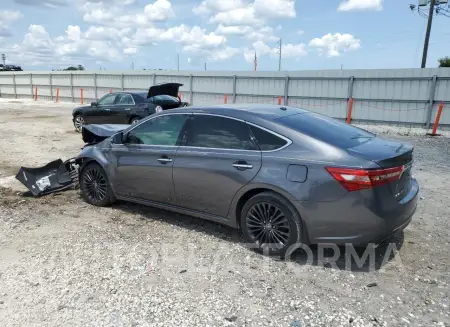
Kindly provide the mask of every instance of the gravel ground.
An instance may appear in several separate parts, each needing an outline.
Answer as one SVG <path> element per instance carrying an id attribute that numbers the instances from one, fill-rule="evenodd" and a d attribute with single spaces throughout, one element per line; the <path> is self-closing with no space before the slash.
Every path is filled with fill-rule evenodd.
<path id="1" fill-rule="evenodd" d="M 315 259 L 310 263 L 309 251 L 296 253 L 289 262 L 263 257 L 244 246 L 236 230 L 182 215 L 126 203 L 119 203 L 110 208 L 96 208 L 83 202 L 76 190 L 39 198 L 27 197 L 12 176 L 20 166 L 37 166 L 58 158 L 66 159 L 77 154 L 82 144 L 80 135 L 74 132 L 70 120 L 72 104 L 59 104 L 10 101 L 2 99 L 0 103 L 0 186 L 0 250 L 0 326 L 418 326 L 450 326 L 449 229 L 450 190 L 449 175 L 450 159 L 448 135 L 434 138 L 424 136 L 424 130 L 395 133 L 396 129 L 380 126 L 372 127 L 377 133 L 388 133 L 390 138 L 411 142 L 416 146 L 414 173 L 421 186 L 420 202 L 412 223 L 388 245 L 375 249 L 376 261 L 372 264 L 357 265 L 356 260 L 346 260 L 350 252 L 340 247 L 338 261 L 324 264 L 320 259 L 321 249 L 315 246 L 310 250 Z M 324 255 L 332 256 L 334 251 L 326 250 Z"/>

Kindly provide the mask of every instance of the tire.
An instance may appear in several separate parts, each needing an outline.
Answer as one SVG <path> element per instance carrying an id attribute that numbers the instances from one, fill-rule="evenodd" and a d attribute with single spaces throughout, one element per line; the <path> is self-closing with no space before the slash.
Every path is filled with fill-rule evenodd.
<path id="1" fill-rule="evenodd" d="M 84 119 L 82 115 L 76 115 L 74 118 L 74 125 L 75 129 L 77 132 L 81 132 L 82 131 L 82 127 L 85 123 Z"/>
<path id="2" fill-rule="evenodd" d="M 130 120 L 130 124 L 133 125 L 139 122 L 140 120 L 140 118 L 135 116 L 136 117 L 132 117 Z"/>
<path id="3" fill-rule="evenodd" d="M 86 202 L 93 205 L 102 207 L 111 205 L 115 200 L 114 196 L 105 171 L 101 166 L 94 162 L 88 164 L 82 169 L 79 180 L 81 192 L 83 197 Z"/>
<path id="4" fill-rule="evenodd" d="M 273 192 L 263 192 L 249 199 L 242 208 L 240 219 L 241 232 L 245 241 L 253 246 L 250 246 L 258 252 L 272 256 L 277 256 L 284 257 L 296 249 L 295 245 L 301 243 L 302 233 L 302 225 L 300 217 L 296 210 L 290 202 L 278 194 Z"/>

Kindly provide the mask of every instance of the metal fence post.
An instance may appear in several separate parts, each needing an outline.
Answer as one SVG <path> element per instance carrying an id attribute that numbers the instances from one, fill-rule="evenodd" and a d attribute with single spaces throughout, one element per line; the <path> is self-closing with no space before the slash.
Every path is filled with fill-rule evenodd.
<path id="1" fill-rule="evenodd" d="M 285 77 L 284 94 L 284 105 L 287 106 L 288 104 L 289 88 L 289 76 L 287 76 Z"/>
<path id="2" fill-rule="evenodd" d="M 437 81 L 437 75 L 433 75 L 431 84 L 430 85 L 428 107 L 427 115 L 426 120 L 426 128 L 428 129 L 430 126 L 433 108 L 434 104 L 434 100 L 435 92 Z"/>
<path id="3" fill-rule="evenodd" d="M 237 90 L 237 77 L 235 74 L 233 77 L 233 97 L 232 102 L 235 103 L 236 103 L 237 93 L 236 94 Z"/>
<path id="4" fill-rule="evenodd" d="M 30 73 L 30 80 L 31 94 L 33 98 L 34 93 L 33 88 L 32 73 Z"/>
<path id="5" fill-rule="evenodd" d="M 13 83 L 14 93 L 15 99 L 17 99 L 17 95 L 16 82 L 15 74 L 13 74 Z"/>
<path id="6" fill-rule="evenodd" d="M 124 75 L 122 72 L 121 77 L 121 88 L 123 92 L 124 90 Z"/>
<path id="7" fill-rule="evenodd" d="M 49 81 L 50 93 L 51 101 L 53 101 L 53 97 L 52 82 L 52 75 L 53 74 L 49 73 Z"/>
<path id="8" fill-rule="evenodd" d="M 95 99 L 97 102 L 98 98 L 97 82 L 97 74 L 95 73 L 93 74 L 94 82 L 94 93 Z"/>
<path id="9" fill-rule="evenodd" d="M 351 99 L 353 96 L 354 77 L 355 76 L 351 76 L 348 82 L 348 89 L 347 100 Z"/>
<path id="10" fill-rule="evenodd" d="M 70 80 L 71 94 L 72 102 L 74 102 L 74 96 L 73 81 L 73 73 L 70 73 Z"/>
<path id="11" fill-rule="evenodd" d="M 189 81 L 190 85 L 189 92 L 190 92 L 189 97 L 189 102 L 191 106 L 193 103 L 193 76 L 194 75 L 190 74 L 190 83 Z"/>

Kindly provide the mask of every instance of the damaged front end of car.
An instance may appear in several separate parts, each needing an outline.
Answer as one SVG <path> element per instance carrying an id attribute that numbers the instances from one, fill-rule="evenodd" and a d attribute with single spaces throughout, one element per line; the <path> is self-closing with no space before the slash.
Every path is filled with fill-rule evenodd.
<path id="1" fill-rule="evenodd" d="M 35 168 L 21 167 L 15 178 L 19 181 L 30 191 L 33 196 L 41 196 L 72 189 L 77 189 L 79 185 L 79 174 L 84 164 L 92 159 L 85 156 L 85 152 L 89 152 L 90 148 L 98 145 L 107 139 L 129 127 L 129 125 L 120 125 L 111 124 L 107 125 L 84 125 L 82 131 L 82 138 L 85 144 L 82 149 L 81 153 L 77 156 L 64 161 L 60 159 L 55 160 L 42 167 Z"/>

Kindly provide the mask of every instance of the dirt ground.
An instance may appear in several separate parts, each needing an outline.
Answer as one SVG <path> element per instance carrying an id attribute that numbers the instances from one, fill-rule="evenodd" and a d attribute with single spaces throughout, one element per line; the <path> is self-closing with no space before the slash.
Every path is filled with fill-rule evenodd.
<path id="1" fill-rule="evenodd" d="M 375 249 L 376 259 L 374 265 L 347 260 L 348 251 L 339 247 L 340 254 L 338 261 L 324 264 L 319 260 L 321 249 L 317 247 L 310 249 L 314 259 L 311 263 L 309 252 L 301 251 L 287 261 L 264 257 L 245 247 L 236 231 L 216 224 L 174 213 L 126 203 L 119 203 L 110 208 L 97 208 L 84 203 L 76 190 L 39 198 L 27 197 L 14 177 L 20 166 L 39 166 L 58 158 L 67 159 L 77 154 L 82 145 L 81 136 L 72 130 L 71 111 L 75 105 L 0 99 L 0 326 L 403 326 L 450 326 L 449 220 L 450 216 L 450 138 L 446 135 L 435 138 L 424 136 L 424 130 L 395 129 L 381 126 L 373 127 L 378 132 L 390 131 L 388 137 L 415 144 L 414 174 L 421 186 L 419 205 L 411 225 L 389 245 Z M 332 256 L 334 251 L 326 250 L 324 255 Z"/>

